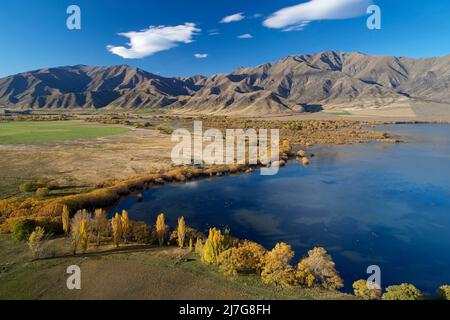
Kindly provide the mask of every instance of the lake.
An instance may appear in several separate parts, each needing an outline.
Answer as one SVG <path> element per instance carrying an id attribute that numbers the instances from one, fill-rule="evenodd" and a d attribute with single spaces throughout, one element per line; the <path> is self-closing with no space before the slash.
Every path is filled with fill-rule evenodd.
<path id="1" fill-rule="evenodd" d="M 210 226 L 229 227 L 235 237 L 257 241 L 269 249 L 281 241 L 291 244 L 296 253 L 295 264 L 310 249 L 316 246 L 324 246 L 335 260 L 337 269 L 345 281 L 345 290 L 350 291 L 353 281 L 367 277 L 366 268 L 370 265 L 379 265 L 382 273 L 382 286 L 409 282 L 426 291 L 433 293 L 440 284 L 450 284 L 450 125 L 415 124 L 407 125 L 383 126 L 380 130 L 387 131 L 409 142 L 398 144 L 370 143 L 366 144 L 337 146 L 321 146 L 308 149 L 316 155 L 307 168 L 293 160 L 275 176 L 264 176 L 254 173 L 195 181 L 182 185 L 153 188 L 144 193 L 142 203 L 131 197 L 118 204 L 113 211 L 128 210 L 131 219 L 154 223 L 159 212 L 164 212 L 170 225 L 174 228 L 178 216 L 185 216 L 188 225 L 206 231 Z"/>

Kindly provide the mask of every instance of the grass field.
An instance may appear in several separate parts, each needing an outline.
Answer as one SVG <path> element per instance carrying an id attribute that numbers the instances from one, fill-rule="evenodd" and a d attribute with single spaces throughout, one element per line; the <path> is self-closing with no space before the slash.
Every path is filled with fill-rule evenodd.
<path id="1" fill-rule="evenodd" d="M 81 139 L 91 139 L 125 133 L 129 131 L 129 128 L 115 126 L 97 125 L 86 123 L 79 121 L 23 121 L 17 122 L 12 122 L 0 123 L 0 144 L 29 144 L 62 141 L 69 141 Z"/>
<path id="2" fill-rule="evenodd" d="M 0 299 L 144 299 L 294 299 L 355 299 L 351 295 L 320 289 L 303 289 L 299 288 L 283 289 L 264 285 L 256 275 L 228 278 L 219 273 L 215 267 L 204 265 L 196 255 L 174 247 L 146 247 L 128 252 L 106 252 L 81 256 L 32 261 L 26 244 L 13 241 L 9 235 L 0 235 Z M 78 265 L 81 269 L 81 290 L 68 290 L 66 286 L 67 275 L 66 268 L 71 265 Z M 58 238 L 51 241 L 49 245 L 59 254 L 69 248 L 68 239 Z M 187 257 L 183 262 L 179 262 L 180 255 Z"/>

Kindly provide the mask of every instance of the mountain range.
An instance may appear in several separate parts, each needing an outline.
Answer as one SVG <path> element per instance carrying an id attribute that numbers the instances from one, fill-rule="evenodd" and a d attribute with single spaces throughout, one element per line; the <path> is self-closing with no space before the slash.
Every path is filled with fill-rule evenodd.
<path id="1" fill-rule="evenodd" d="M 270 114 L 295 113 L 325 109 L 351 109 L 380 108 L 399 105 L 406 105 L 412 101 L 424 101 L 450 104 L 450 56 L 416 59 L 411 58 L 328 51 L 316 54 L 292 55 L 278 61 L 249 68 L 239 68 L 231 73 L 183 78 L 164 77 L 125 65 L 106 67 L 95 67 L 80 65 L 41 69 L 10 76 L 0 79 L 0 106 L 13 109 L 44 109 L 61 110 L 82 108 L 87 109 L 121 109 L 166 108 L 188 113 L 265 115 Z"/>

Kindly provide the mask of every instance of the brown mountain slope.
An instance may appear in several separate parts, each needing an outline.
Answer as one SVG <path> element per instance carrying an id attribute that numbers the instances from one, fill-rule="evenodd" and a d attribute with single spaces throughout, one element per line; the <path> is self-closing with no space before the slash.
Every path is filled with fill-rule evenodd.
<path id="1" fill-rule="evenodd" d="M 37 70 L 0 79 L 0 105 L 11 107 L 53 108 L 174 108 L 181 112 L 197 112 L 204 113 L 257 115 L 312 111 L 329 108 L 374 108 L 402 104 L 408 104 L 412 101 L 423 100 L 450 104 L 450 56 L 421 59 L 369 55 L 358 53 L 346 53 L 329 51 L 311 55 L 301 55 L 289 56 L 276 62 L 264 64 L 253 68 L 240 68 L 229 74 L 221 74 L 208 77 L 196 76 L 189 78 L 165 78 L 129 66 L 98 67 L 76 66 Z"/>

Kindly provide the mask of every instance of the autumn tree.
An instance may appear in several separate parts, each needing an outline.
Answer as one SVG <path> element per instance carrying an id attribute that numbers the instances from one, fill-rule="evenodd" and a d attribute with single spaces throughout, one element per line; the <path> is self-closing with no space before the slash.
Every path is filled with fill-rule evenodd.
<path id="1" fill-rule="evenodd" d="M 111 220 L 111 224 L 113 239 L 116 246 L 118 248 L 123 237 L 122 224 L 121 218 L 119 214 L 120 213 L 116 213 L 114 217 Z"/>
<path id="2" fill-rule="evenodd" d="M 316 247 L 308 252 L 308 256 L 301 260 L 297 268 L 297 277 L 300 281 L 306 277 L 307 277 L 306 282 L 311 285 L 311 274 L 314 278 L 314 285 L 319 285 L 327 289 L 335 289 L 343 287 L 343 281 L 339 275 L 335 268 L 335 264 L 331 257 L 323 247 Z"/>
<path id="3" fill-rule="evenodd" d="M 382 299 L 385 300 L 421 300 L 422 298 L 422 294 L 415 286 L 411 284 L 403 283 L 404 284 L 390 286 L 386 288 L 386 292 L 382 295 Z"/>
<path id="4" fill-rule="evenodd" d="M 450 285 L 443 285 L 438 288 L 436 296 L 437 296 L 437 299 L 442 300 L 450 300 Z"/>
<path id="5" fill-rule="evenodd" d="M 177 239 L 178 245 L 181 249 L 182 248 L 184 247 L 186 232 L 186 228 L 185 221 L 184 217 L 182 217 L 178 219 L 177 234 Z"/>
<path id="6" fill-rule="evenodd" d="M 202 239 L 198 237 L 196 241 L 195 248 L 195 253 L 201 256 L 202 256 L 203 248 L 204 247 Z"/>
<path id="7" fill-rule="evenodd" d="M 83 218 L 80 223 L 80 235 L 81 247 L 84 253 L 85 252 L 86 252 L 88 248 L 89 240 L 89 223 L 87 218 Z"/>
<path id="8" fill-rule="evenodd" d="M 203 247 L 202 254 L 202 262 L 209 264 L 216 264 L 218 256 L 224 251 L 228 249 L 225 237 L 222 234 L 221 230 L 214 228 L 210 228 L 208 238 Z"/>
<path id="9" fill-rule="evenodd" d="M 369 286 L 366 280 L 360 279 L 362 280 L 355 281 L 352 286 L 354 290 L 354 295 L 359 298 L 365 300 L 377 300 L 381 299 L 382 292 L 381 288 L 377 288 L 375 284 L 373 284 Z"/>
<path id="10" fill-rule="evenodd" d="M 45 233 L 44 229 L 40 227 L 36 227 L 34 231 L 31 234 L 28 239 L 28 245 L 34 257 L 34 258 L 38 258 L 40 255 L 42 251 L 42 241 L 45 235 Z"/>
<path id="11" fill-rule="evenodd" d="M 165 217 L 163 213 L 162 213 L 158 215 L 156 223 L 156 231 L 159 244 L 161 247 L 164 243 L 168 229 L 168 227 L 165 223 Z"/>
<path id="12" fill-rule="evenodd" d="M 74 216 L 71 220 L 70 225 L 70 234 L 73 254 L 75 255 L 78 249 L 78 248 L 82 242 L 83 238 L 82 230 L 81 225 L 83 220 L 89 221 L 90 217 L 90 214 L 85 210 L 79 210 Z"/>
<path id="13" fill-rule="evenodd" d="M 131 229 L 131 225 L 129 220 L 128 213 L 125 209 L 124 211 L 123 209 L 121 219 L 122 231 L 125 244 L 126 242 L 127 244 L 130 235 Z"/>
<path id="14" fill-rule="evenodd" d="M 191 239 L 190 237 L 189 241 L 189 245 L 188 249 L 189 247 L 189 252 L 193 252 L 194 250 L 192 237 Z"/>
<path id="15" fill-rule="evenodd" d="M 109 231 L 109 224 L 105 210 L 101 209 L 96 209 L 94 215 L 93 228 L 93 232 L 96 238 L 96 242 L 98 247 L 100 245 L 101 237 L 107 235 Z"/>
<path id="16" fill-rule="evenodd" d="M 266 284 L 270 284 L 283 287 L 287 287 L 291 286 L 295 284 L 295 275 L 293 267 L 288 263 L 294 256 L 291 246 L 285 243 L 278 243 L 272 250 L 266 253 L 263 259 L 263 266 L 261 274 L 262 281 Z"/>
<path id="17" fill-rule="evenodd" d="M 62 211 L 62 224 L 64 233 L 67 235 L 69 234 L 70 222 L 70 213 L 68 208 L 67 205 L 64 205 Z"/>
<path id="18" fill-rule="evenodd" d="M 235 275 L 239 273 L 245 274 L 249 274 L 260 273 L 262 268 L 262 260 L 266 251 L 261 245 L 246 240 L 243 244 L 236 248 L 231 248 L 221 253 L 218 258 L 219 270 L 226 275 L 230 276 Z"/>

